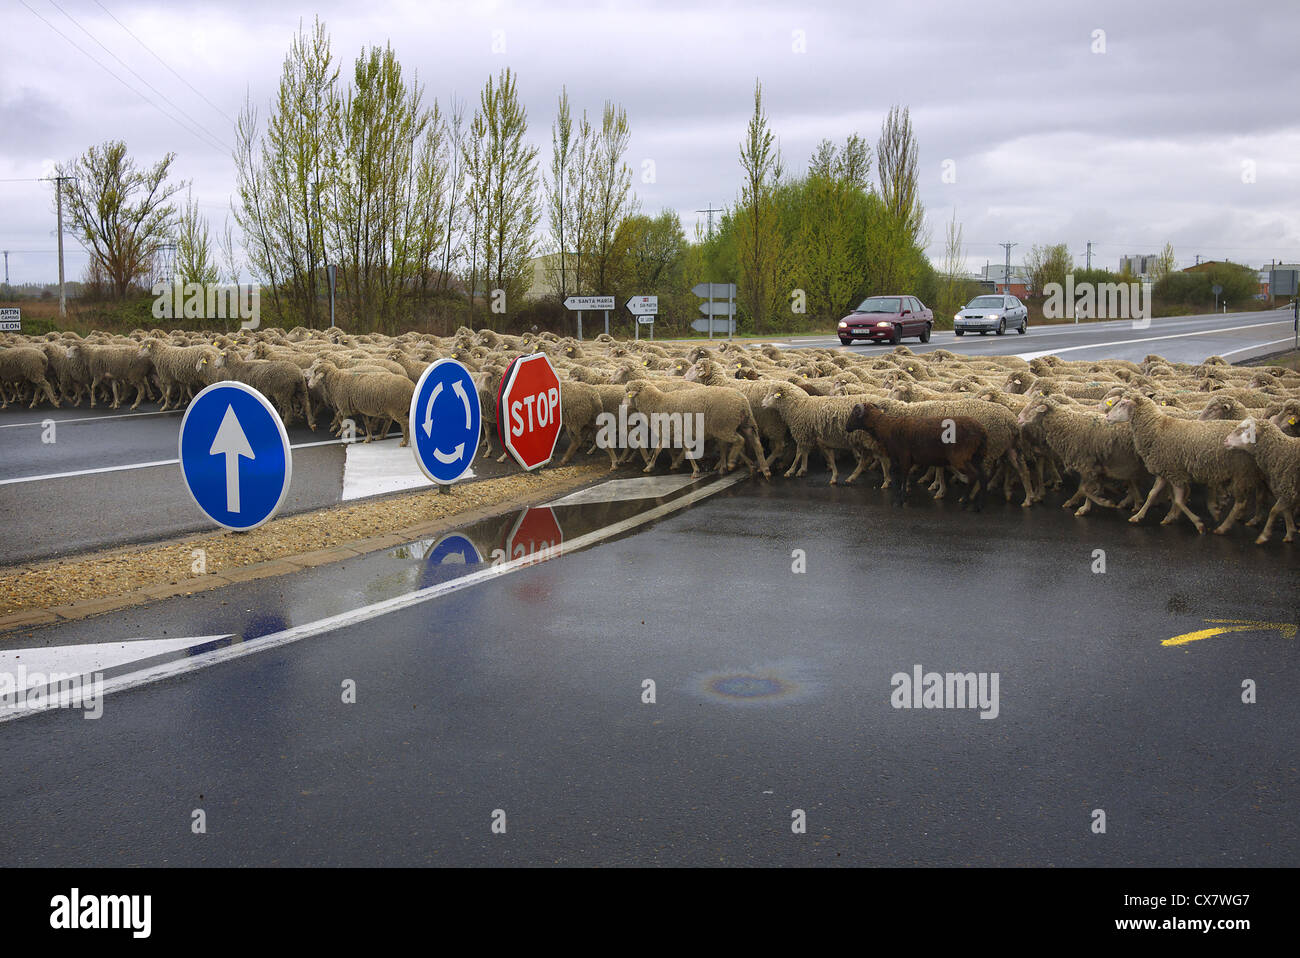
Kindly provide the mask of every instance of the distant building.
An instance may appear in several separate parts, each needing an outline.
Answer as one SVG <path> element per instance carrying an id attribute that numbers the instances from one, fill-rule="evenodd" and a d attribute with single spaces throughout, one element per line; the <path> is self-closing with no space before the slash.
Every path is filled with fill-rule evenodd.
<path id="1" fill-rule="evenodd" d="M 1159 258 L 1157 254 L 1138 254 L 1121 256 L 1119 263 L 1119 272 L 1122 274 L 1126 272 L 1142 280 L 1146 280 L 1155 272 Z"/>
<path id="2" fill-rule="evenodd" d="M 983 281 L 991 285 L 991 291 L 997 293 L 1008 294 L 1021 298 L 1027 297 L 1029 290 L 1029 277 L 1027 271 L 1022 267 L 1012 265 L 1008 283 L 1005 265 L 987 265 L 983 268 L 982 275 Z"/>
<path id="3" fill-rule="evenodd" d="M 557 252 L 530 258 L 531 279 L 527 290 L 524 295 L 525 300 L 538 300 L 556 293 L 559 287 L 558 280 L 560 268 L 560 257 Z M 573 260 L 571 254 L 566 259 L 565 271 L 569 274 L 569 287 L 573 287 L 575 283 Z"/>

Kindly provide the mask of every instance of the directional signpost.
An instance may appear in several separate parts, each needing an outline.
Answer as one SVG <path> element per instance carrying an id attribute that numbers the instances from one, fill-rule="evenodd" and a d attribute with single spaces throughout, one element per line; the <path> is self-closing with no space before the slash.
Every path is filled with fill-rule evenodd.
<path id="1" fill-rule="evenodd" d="M 249 531 L 272 518 L 286 498 L 291 479 L 292 457 L 286 430 L 273 405 L 259 392 L 244 383 L 229 381 L 206 386 L 192 401 L 181 420 L 178 455 L 186 487 L 200 510 L 219 526 L 235 531 Z"/>
<path id="2" fill-rule="evenodd" d="M 481 412 L 477 388 L 466 366 L 453 359 L 440 359 L 429 366 L 420 377 L 413 394 L 409 411 L 413 439 L 412 446 L 418 467 L 430 480 L 445 488 L 463 477 L 471 466 L 480 442 Z"/>
<path id="3" fill-rule="evenodd" d="M 21 332 L 21 312 L 20 308 L 12 307 L 0 308 L 0 331 Z"/>
<path id="4" fill-rule="evenodd" d="M 615 307 L 615 296 L 571 296 L 566 298 L 564 304 L 566 308 L 572 311 L 577 311 L 577 339 L 582 340 L 582 311 L 587 310 L 603 310 L 605 314 L 605 333 L 609 333 L 609 321 L 608 312 Z"/>
<path id="5" fill-rule="evenodd" d="M 734 317 L 734 301 L 736 293 L 735 283 L 699 283 L 692 288 L 692 294 L 706 301 L 698 308 L 708 319 L 695 321 L 692 327 L 699 331 L 707 330 L 711 339 L 717 323 L 714 317 L 719 316 L 726 317 L 726 323 L 722 328 L 727 330 L 729 338 L 734 335 L 735 328 Z"/>
<path id="6" fill-rule="evenodd" d="M 503 376 L 498 394 L 498 427 L 502 444 L 525 470 L 532 471 L 545 465 L 552 458 L 562 423 L 560 380 L 545 353 L 536 353 L 513 360 Z"/>
<path id="7" fill-rule="evenodd" d="M 634 338 L 639 339 L 639 325 L 644 324 L 650 325 L 650 338 L 653 339 L 653 324 L 658 311 L 658 305 L 657 296 L 635 296 L 628 301 L 627 308 L 635 318 L 635 330 L 636 334 Z"/>

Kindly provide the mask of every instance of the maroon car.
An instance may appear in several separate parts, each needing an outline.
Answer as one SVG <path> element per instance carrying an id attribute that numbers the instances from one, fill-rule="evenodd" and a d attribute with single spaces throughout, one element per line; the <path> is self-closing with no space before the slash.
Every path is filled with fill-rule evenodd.
<path id="1" fill-rule="evenodd" d="M 922 343 L 929 342 L 933 323 L 933 312 L 913 296 L 870 296 L 839 322 L 837 332 L 842 344 L 849 345 L 856 339 L 891 342 L 897 344 L 905 337 L 917 336 Z"/>

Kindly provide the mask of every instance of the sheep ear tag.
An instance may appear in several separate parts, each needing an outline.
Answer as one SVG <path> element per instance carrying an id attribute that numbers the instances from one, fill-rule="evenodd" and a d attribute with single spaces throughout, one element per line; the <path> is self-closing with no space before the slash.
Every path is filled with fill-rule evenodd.
<path id="1" fill-rule="evenodd" d="M 286 429 L 274 406 L 259 391 L 241 382 L 225 381 L 206 386 L 190 403 L 181 421 L 179 440 L 179 459 L 184 483 L 193 501 L 208 518 L 221 527 L 234 531 L 250 531 L 271 519 L 285 500 L 291 482 L 292 456 Z"/>
<path id="2" fill-rule="evenodd" d="M 412 440 L 411 446 L 418 466 L 427 478 L 441 485 L 449 485 L 463 478 L 469 470 L 479 447 L 481 435 L 481 410 L 477 388 L 467 368 L 455 359 L 441 359 L 428 366 L 419 379 L 412 394 L 408 411 Z"/>

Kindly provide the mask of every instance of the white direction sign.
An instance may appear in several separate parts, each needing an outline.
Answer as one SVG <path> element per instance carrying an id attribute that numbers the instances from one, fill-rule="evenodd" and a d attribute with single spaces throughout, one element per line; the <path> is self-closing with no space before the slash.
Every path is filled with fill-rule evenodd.
<path id="1" fill-rule="evenodd" d="M 734 283 L 699 283 L 692 288 L 693 295 L 701 298 L 726 299 L 736 297 L 736 287 Z"/>
<path id="2" fill-rule="evenodd" d="M 630 299 L 627 304 L 628 310 L 634 315 L 639 316 L 656 315 L 658 311 L 658 303 L 657 296 L 637 296 Z"/>
<path id="3" fill-rule="evenodd" d="M 615 308 L 615 296 L 569 296 L 564 302 L 565 307 L 570 310 L 578 311 L 583 310 L 609 310 Z"/>
<path id="4" fill-rule="evenodd" d="M 710 315 L 717 316 L 728 316 L 732 311 L 731 305 L 725 301 L 706 301 L 698 305 L 699 311 L 706 316 Z"/>

